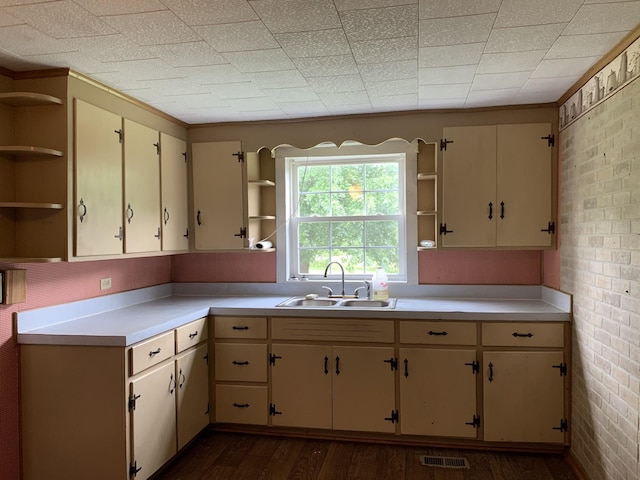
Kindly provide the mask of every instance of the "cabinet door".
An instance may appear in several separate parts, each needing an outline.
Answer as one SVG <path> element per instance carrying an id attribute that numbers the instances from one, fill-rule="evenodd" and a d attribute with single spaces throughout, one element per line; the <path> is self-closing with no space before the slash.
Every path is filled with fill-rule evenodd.
<path id="1" fill-rule="evenodd" d="M 182 448 L 204 428 L 209 424 L 208 371 L 208 346 L 204 344 L 196 348 L 190 350 L 176 359 L 176 368 L 178 384 L 177 393 L 177 421 L 178 449 Z"/>
<path id="2" fill-rule="evenodd" d="M 130 253 L 160 251 L 160 172 L 159 159 L 157 147 L 159 140 L 157 131 L 124 118 L 124 173 L 125 195 L 124 209 L 125 223 L 125 252 Z"/>
<path id="3" fill-rule="evenodd" d="M 76 99 L 74 132 L 75 148 L 75 256 L 120 254 L 123 250 L 122 211 L 122 119 L 117 115 Z"/>
<path id="4" fill-rule="evenodd" d="M 187 178 L 186 141 L 182 140 L 161 132 L 160 137 L 161 151 L 160 155 L 161 177 L 162 221 L 162 251 L 177 251 L 188 250 L 188 211 Z"/>
<path id="5" fill-rule="evenodd" d="M 245 240 L 240 236 L 241 229 L 246 228 L 244 216 L 244 195 L 243 165 L 238 158 L 238 154 L 241 150 L 240 142 L 231 141 L 227 142 L 192 143 L 195 246 L 196 250 L 225 249 L 243 249 Z"/>
<path id="6" fill-rule="evenodd" d="M 563 361 L 563 352 L 485 352 L 483 356 L 484 380 L 484 440 L 491 441 L 563 443 L 565 434 L 560 430 L 561 422 L 565 418 L 564 409 L 564 379 L 558 367 Z"/>
<path id="7" fill-rule="evenodd" d="M 475 126 L 473 127 L 450 127 L 443 130 L 444 138 L 451 141 L 443 153 L 442 174 L 443 182 L 442 223 L 446 225 L 446 229 L 452 232 L 440 236 L 442 246 L 473 247 L 482 247 L 495 246 L 496 225 L 496 126 Z"/>
<path id="8" fill-rule="evenodd" d="M 477 416 L 476 405 L 476 375 L 473 370 L 473 364 L 476 360 L 475 350 L 455 350 L 408 348 L 401 348 L 399 357 L 400 379 L 400 425 L 402 434 L 409 434 L 477 438 L 477 430 L 473 420 Z"/>
<path id="9" fill-rule="evenodd" d="M 131 409 L 131 462 L 135 469 L 140 469 L 135 476 L 136 480 L 144 480 L 148 478 L 176 453 L 176 401 L 175 396 L 176 384 L 173 360 L 130 382 L 130 398 L 135 400 L 135 407 Z"/>
<path id="10" fill-rule="evenodd" d="M 312 428 L 331 429 L 332 425 L 331 404 L 331 380 L 332 376 L 331 357 L 331 348 L 327 346 L 297 345 L 287 345 L 273 344 L 271 353 L 276 356 L 275 362 L 271 369 L 272 389 L 272 403 L 276 414 L 272 416 L 272 425 Z"/>
<path id="11" fill-rule="evenodd" d="M 548 223 L 553 220 L 552 211 L 552 150 L 546 138 L 551 132 L 551 124 L 525 124 L 521 125 L 498 125 L 497 130 L 498 145 L 497 152 L 497 199 L 498 206 L 497 227 L 497 246 L 551 246 L 553 237 L 547 232 L 540 231 L 548 228 Z"/>
<path id="12" fill-rule="evenodd" d="M 395 433 L 395 424 L 392 420 L 395 409 L 395 372 L 391 367 L 389 360 L 394 359 L 394 349 L 390 347 L 333 347 L 332 352 L 333 370 L 333 428 L 339 430 L 386 432 Z"/>

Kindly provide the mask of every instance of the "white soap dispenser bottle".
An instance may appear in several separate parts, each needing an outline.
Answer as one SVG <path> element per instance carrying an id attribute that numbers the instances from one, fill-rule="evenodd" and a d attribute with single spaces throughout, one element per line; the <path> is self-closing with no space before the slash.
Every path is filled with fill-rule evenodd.
<path id="1" fill-rule="evenodd" d="M 372 278 L 373 300 L 386 300 L 389 298 L 388 289 L 388 278 L 386 273 L 383 267 L 378 267 Z"/>

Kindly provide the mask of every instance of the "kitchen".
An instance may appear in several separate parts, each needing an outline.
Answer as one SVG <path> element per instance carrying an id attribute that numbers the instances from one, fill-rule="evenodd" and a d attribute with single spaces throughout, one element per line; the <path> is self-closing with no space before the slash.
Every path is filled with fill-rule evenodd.
<path id="1" fill-rule="evenodd" d="M 572 455 L 591 478 L 633 478 L 638 475 L 638 292 L 638 208 L 635 193 L 638 187 L 637 142 L 633 136 L 638 114 L 630 106 L 639 95 L 637 82 L 632 81 L 562 129 L 559 135 L 560 191 L 558 218 L 560 237 L 558 250 L 445 250 L 421 251 L 418 255 L 419 284 L 431 285 L 544 285 L 573 295 Z M 2 401 L 0 411 L 3 477 L 19 479 L 19 410 L 18 347 L 14 338 L 13 312 L 104 296 L 99 279 L 112 278 L 110 294 L 170 283 L 273 283 L 277 280 L 276 252 L 240 252 L 228 253 L 187 253 L 175 255 L 46 264 L 2 263 L 2 270 L 26 268 L 28 281 L 27 303 L 0 307 Z M 238 139 L 247 151 L 287 143 L 307 146 L 328 140 L 338 143 L 355 137 L 364 143 L 376 143 L 390 137 L 440 139 L 445 126 L 548 122 L 560 126 L 558 107 L 544 107 L 471 112 L 390 114 L 372 117 L 323 119 L 296 122 L 189 127 L 189 142 Z"/>

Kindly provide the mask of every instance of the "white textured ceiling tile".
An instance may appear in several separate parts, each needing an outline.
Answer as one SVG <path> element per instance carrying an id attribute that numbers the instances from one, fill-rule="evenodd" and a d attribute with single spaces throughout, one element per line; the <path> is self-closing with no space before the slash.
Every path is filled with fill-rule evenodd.
<path id="1" fill-rule="evenodd" d="M 366 103 L 359 105 L 335 105 L 327 106 L 327 110 L 333 115 L 341 115 L 364 114 L 373 113 L 373 109 L 369 101 Z"/>
<path id="2" fill-rule="evenodd" d="M 530 78 L 531 72 L 518 72 L 514 73 L 490 74 L 480 74 L 475 76 L 472 85 L 472 90 L 476 91 L 481 90 L 496 90 L 514 88 L 521 88 L 527 81 Z"/>
<path id="3" fill-rule="evenodd" d="M 183 103 L 186 107 L 193 108 L 225 108 L 229 106 L 229 102 L 222 99 L 213 93 L 209 92 L 209 93 L 190 94 L 182 95 L 180 97 L 180 103 Z"/>
<path id="4" fill-rule="evenodd" d="M 305 31 L 330 29 L 342 27 L 332 0 L 256 0 L 249 3 L 272 33 L 300 32 Z"/>
<path id="5" fill-rule="evenodd" d="M 448 0 L 444 2 L 436 0 L 420 0 L 419 19 L 434 18 L 438 18 L 470 15 L 499 12 L 498 11 L 503 0 Z"/>
<path id="6" fill-rule="evenodd" d="M 390 38 L 405 37 L 409 37 L 418 35 L 418 19 L 417 17 L 418 5 L 404 5 L 402 6 L 362 10 L 350 10 L 342 12 L 340 15 L 344 29 L 350 41 L 361 41 Z"/>
<path id="7" fill-rule="evenodd" d="M 612 46 L 618 43 L 626 34 L 626 32 L 616 32 L 612 33 L 591 34 L 583 35 L 561 35 L 549 50 L 545 56 L 546 59 L 581 57 L 594 56 L 592 55 L 602 56 L 609 52 Z"/>
<path id="8" fill-rule="evenodd" d="M 393 95 L 400 95 L 417 94 L 418 90 L 418 83 L 416 78 L 412 78 L 406 79 L 384 81 L 371 81 L 366 84 L 366 89 L 371 97 L 381 97 Z"/>
<path id="9" fill-rule="evenodd" d="M 250 82 L 219 84 L 214 87 L 210 86 L 217 96 L 223 99 L 233 99 L 256 98 L 265 96 L 262 90 Z"/>
<path id="10" fill-rule="evenodd" d="M 71 52 L 77 51 L 65 39 L 57 40 L 26 24 L 21 25 L 0 27 L 0 48 L 19 56 Z"/>
<path id="11" fill-rule="evenodd" d="M 511 89 L 505 89 L 501 91 L 497 90 L 486 90 L 476 91 L 472 90 L 470 91 L 465 105 L 469 107 L 479 107 L 499 105 L 512 105 L 516 103 L 515 99 L 520 91 L 519 87 Z"/>
<path id="12" fill-rule="evenodd" d="M 178 67 L 174 68 L 175 72 L 182 77 L 190 77 L 192 81 L 200 83 L 204 85 L 212 85 L 224 83 L 238 83 L 246 81 L 246 77 L 237 70 L 233 65 L 227 64 L 221 64 L 219 65 L 196 66 L 188 67 Z"/>
<path id="13" fill-rule="evenodd" d="M 420 85 L 418 88 L 418 95 L 421 100 L 430 99 L 463 98 L 467 96 L 471 86 L 470 84 L 452 84 L 448 85 Z"/>
<path id="14" fill-rule="evenodd" d="M 230 52 L 269 49 L 278 48 L 279 44 L 273 36 L 267 29 L 261 21 L 253 21 L 240 23 L 198 26 L 192 27 L 203 39 L 219 52 Z"/>
<path id="15" fill-rule="evenodd" d="M 285 71 L 246 73 L 244 77 L 249 79 L 260 88 L 291 88 L 309 86 L 307 81 L 298 70 L 283 70 Z"/>
<path id="16" fill-rule="evenodd" d="M 565 32 L 566 35 L 579 34 L 606 33 L 621 31 L 627 31 L 637 26 L 640 19 L 640 1 L 622 1 L 615 3 L 609 3 L 588 5 L 584 5 L 570 22 Z"/>
<path id="17" fill-rule="evenodd" d="M 549 49 L 559 37 L 567 25 L 563 23 L 561 24 L 553 24 L 493 29 L 490 35 L 485 49 L 485 53 L 501 53 L 534 50 Z"/>
<path id="18" fill-rule="evenodd" d="M 360 72 L 362 77 L 365 82 L 382 81 L 406 79 L 417 79 L 417 67 L 415 61 L 399 61 L 380 64 L 365 64 L 360 66 Z"/>
<path id="19" fill-rule="evenodd" d="M 434 46 L 466 44 L 485 42 L 489 37 L 496 14 L 484 14 L 478 15 L 420 20 L 419 46 Z"/>
<path id="20" fill-rule="evenodd" d="M 234 108 L 242 112 L 252 111 L 269 110 L 274 110 L 279 108 L 270 98 L 264 96 L 262 97 L 248 98 L 230 99 L 228 100 L 231 108 Z"/>
<path id="21" fill-rule="evenodd" d="M 369 102 L 368 96 L 364 90 L 359 92 L 332 92 L 320 93 L 318 94 L 323 103 L 327 106 L 332 105 L 345 105 L 352 104 L 361 105 Z"/>
<path id="22" fill-rule="evenodd" d="M 197 41 L 201 39 L 195 32 L 170 11 L 166 10 L 162 11 L 134 14 L 100 17 L 112 27 L 132 40 L 140 45 L 167 44 Z"/>
<path id="23" fill-rule="evenodd" d="M 42 67 L 35 61 L 31 61 L 27 59 L 29 57 L 22 57 L 10 54 L 0 49 L 0 63 L 3 67 L 15 72 L 27 71 L 32 70 L 36 70 Z"/>
<path id="24" fill-rule="evenodd" d="M 297 116 L 304 115 L 322 114 L 327 112 L 326 106 L 322 102 L 315 100 L 317 101 L 301 102 L 279 102 L 278 105 L 282 111 L 289 115 Z"/>
<path id="25" fill-rule="evenodd" d="M 465 66 L 447 67 L 420 68 L 418 74 L 419 85 L 442 85 L 460 83 L 472 83 L 477 67 L 476 65 L 463 65 Z"/>
<path id="26" fill-rule="evenodd" d="M 556 23 L 565 23 L 570 21 L 578 11 L 582 5 L 584 0 L 538 0 L 534 1 L 528 0 L 504 0 L 501 5 L 496 19 L 495 28 Z"/>
<path id="27" fill-rule="evenodd" d="M 148 47 L 151 52 L 153 52 L 154 56 L 164 61 L 174 67 L 185 67 L 192 66 L 213 65 L 226 63 L 226 60 L 214 49 L 207 43 L 203 41 L 191 42 L 157 46 L 159 47 Z"/>
<path id="28" fill-rule="evenodd" d="M 102 35 L 115 33 L 113 29 L 102 20 L 94 16 L 70 0 L 59 1 L 41 4 L 33 4 L 6 8 L 5 11 L 31 25 L 47 35 L 58 39 Z"/>
<path id="29" fill-rule="evenodd" d="M 517 104 L 534 104 L 555 102 L 558 99 L 546 92 L 536 92 L 538 93 L 525 94 L 521 93 L 515 96 L 515 100 Z"/>
<path id="30" fill-rule="evenodd" d="M 147 60 L 141 60 L 117 62 L 113 62 L 109 64 L 112 68 L 112 72 L 100 73 L 98 79 L 106 83 L 111 84 L 118 83 L 118 85 L 124 84 L 126 89 L 126 84 L 133 81 L 158 79 L 181 78 L 184 76 L 178 73 L 164 62 L 157 59 L 149 59 Z"/>
<path id="31" fill-rule="evenodd" d="M 441 67 L 471 65 L 477 65 L 480 61 L 485 44 L 483 43 L 475 43 L 477 44 L 463 45 L 442 46 L 434 47 L 419 47 L 419 67 Z"/>
<path id="32" fill-rule="evenodd" d="M 331 92 L 364 91 L 364 85 L 360 76 L 358 75 L 341 75 L 343 76 L 319 77 L 310 77 L 307 79 L 309 84 L 314 91 L 320 93 Z"/>
<path id="33" fill-rule="evenodd" d="M 150 88 L 173 101 L 176 101 L 176 97 L 184 95 L 194 95 L 209 94 L 211 90 L 210 87 L 201 85 L 193 82 L 186 78 L 166 78 L 168 79 L 146 80 L 142 80 L 137 82 L 138 85 L 146 89 Z"/>
<path id="34" fill-rule="evenodd" d="M 138 0 L 134 1 L 128 0 L 111 0 L 107 1 L 101 0 L 73 0 L 73 1 L 96 16 L 130 14 L 163 10 L 167 8 L 160 0 Z"/>
<path id="35" fill-rule="evenodd" d="M 213 2 L 210 0 L 162 0 L 162 3 L 170 9 L 188 25 L 208 25 L 241 22 L 258 20 L 258 17 L 246 0 L 217 0 Z"/>
<path id="36" fill-rule="evenodd" d="M 318 96 L 314 90 L 310 87 L 300 87 L 296 88 L 280 88 L 264 89 L 263 93 L 277 103 L 284 102 L 305 102 L 316 101 L 318 100 Z"/>
<path id="37" fill-rule="evenodd" d="M 0 8 L 0 27 L 10 26 L 15 25 L 21 25 L 25 23 L 24 21 L 15 17 L 8 13 L 7 9 Z"/>
<path id="38" fill-rule="evenodd" d="M 342 29 L 333 29 L 329 30 L 276 34 L 275 37 L 277 41 L 290 58 L 303 57 L 313 57 L 348 54 L 351 52 L 349 45 Z"/>
<path id="39" fill-rule="evenodd" d="M 358 64 L 388 62 L 402 60 L 413 60 L 417 59 L 417 48 L 418 36 L 412 36 L 410 37 L 403 37 L 379 40 L 361 41 L 351 42 L 351 48 L 354 56 Z"/>
<path id="40" fill-rule="evenodd" d="M 239 52 L 228 52 L 223 54 L 227 61 L 234 65 L 242 73 L 288 70 L 292 70 L 294 66 L 291 61 L 280 48 L 276 49 Z"/>
<path id="41" fill-rule="evenodd" d="M 542 78 L 530 78 L 522 88 L 520 94 L 526 94 L 539 93 L 543 92 L 548 94 L 552 97 L 554 97 L 554 101 L 561 97 L 575 82 L 579 80 L 580 76 L 581 75 L 570 77 Z"/>
<path id="42" fill-rule="evenodd" d="M 298 69 L 304 77 L 342 75 L 357 74 L 358 70 L 356 63 L 351 55 L 341 55 L 337 56 L 333 56 L 309 58 L 300 58 L 292 59 Z"/>
<path id="43" fill-rule="evenodd" d="M 117 33 L 112 35 L 68 39 L 65 41 L 75 49 L 93 57 L 100 62 L 115 62 L 128 60 L 132 60 L 156 58 L 155 46 L 141 46 L 130 40 L 122 34 Z"/>
<path id="44" fill-rule="evenodd" d="M 379 96 L 373 96 L 369 99 L 375 111 L 402 111 L 412 109 L 416 109 L 418 105 L 418 97 L 416 92 L 411 94 L 403 94 Z"/>
<path id="45" fill-rule="evenodd" d="M 547 78 L 558 77 L 575 76 L 575 71 L 585 71 L 598 61 L 600 57 L 596 56 L 597 57 L 587 57 L 568 59 L 546 59 L 541 62 L 532 74 L 530 78 Z"/>
<path id="46" fill-rule="evenodd" d="M 419 99 L 418 104 L 419 108 L 424 109 L 443 109 L 464 108 L 466 100 L 466 96 L 462 98 L 452 99 Z"/>
<path id="47" fill-rule="evenodd" d="M 338 11 L 350 10 L 365 9 L 378 8 L 411 4 L 418 4 L 420 0 L 334 0 L 334 3 Z"/>
<path id="48" fill-rule="evenodd" d="M 87 55 L 81 52 L 67 52 L 64 53 L 40 55 L 28 55 L 22 58 L 28 61 L 41 66 L 38 68 L 58 68 L 70 68 L 76 71 L 89 75 L 113 71 L 113 67 L 109 64 L 102 63 Z"/>
<path id="49" fill-rule="evenodd" d="M 543 58 L 547 50 L 536 50 L 534 51 L 492 54 L 483 54 L 478 67 L 477 73 L 506 73 L 528 71 L 534 70 Z"/>

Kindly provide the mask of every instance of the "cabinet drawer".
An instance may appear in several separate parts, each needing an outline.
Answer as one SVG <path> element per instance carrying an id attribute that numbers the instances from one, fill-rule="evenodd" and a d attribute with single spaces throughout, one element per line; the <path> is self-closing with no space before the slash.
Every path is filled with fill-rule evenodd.
<path id="1" fill-rule="evenodd" d="M 170 331 L 134 345 L 130 349 L 130 374 L 134 375 L 173 356 L 174 352 L 174 332 Z"/>
<path id="2" fill-rule="evenodd" d="M 235 344 L 215 343 L 215 377 L 216 381 L 267 382 L 267 346 L 258 344 Z"/>
<path id="3" fill-rule="evenodd" d="M 394 342 L 394 322 L 390 320 L 335 319 L 325 318 L 314 319 L 310 318 L 272 318 L 272 338 L 280 340 L 303 340 L 326 341 L 372 342 L 389 343 Z"/>
<path id="4" fill-rule="evenodd" d="M 267 319 L 263 317 L 217 317 L 214 319 L 215 333 L 216 338 L 238 338 L 267 339 Z"/>
<path id="5" fill-rule="evenodd" d="M 268 398 L 266 386 L 242 386 L 216 385 L 216 411 L 215 420 L 219 423 L 238 423 L 247 424 L 266 425 L 268 416 Z"/>
<path id="6" fill-rule="evenodd" d="M 400 321 L 400 342 L 412 344 L 453 345 L 476 345 L 477 341 L 477 328 L 475 322 L 448 322 L 426 321 Z"/>
<path id="7" fill-rule="evenodd" d="M 193 346 L 194 346 L 207 339 L 208 335 L 207 328 L 207 318 L 205 317 L 182 326 L 176 329 L 176 353 L 179 353 Z"/>
<path id="8" fill-rule="evenodd" d="M 564 347 L 564 323 L 536 323 L 520 322 L 518 323 L 483 323 L 482 328 L 482 344 L 488 346 L 507 346 L 548 347 Z"/>

